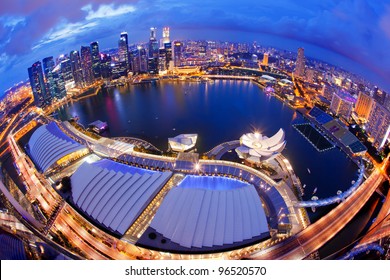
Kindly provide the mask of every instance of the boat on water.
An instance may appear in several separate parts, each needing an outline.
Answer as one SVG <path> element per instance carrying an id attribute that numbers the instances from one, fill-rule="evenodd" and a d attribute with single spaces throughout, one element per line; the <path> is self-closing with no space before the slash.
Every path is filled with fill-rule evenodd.
<path id="1" fill-rule="evenodd" d="M 317 187 L 316 187 L 313 192 L 313 196 L 317 191 Z"/>
<path id="2" fill-rule="evenodd" d="M 305 184 L 301 187 L 305 188 L 306 186 L 306 184 Z"/>
<path id="3" fill-rule="evenodd" d="M 311 172 L 309 168 L 307 168 L 308 173 L 311 174 Z"/>

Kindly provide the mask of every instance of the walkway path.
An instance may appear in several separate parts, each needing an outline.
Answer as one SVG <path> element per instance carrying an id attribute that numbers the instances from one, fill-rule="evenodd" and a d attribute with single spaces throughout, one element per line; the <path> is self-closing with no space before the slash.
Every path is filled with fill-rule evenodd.
<path id="1" fill-rule="evenodd" d="M 209 151 L 205 153 L 204 154 L 210 158 L 215 158 L 213 159 L 219 160 L 222 156 L 222 155 L 226 153 L 227 151 L 232 150 L 240 146 L 240 141 L 238 140 L 232 140 L 234 141 L 225 142 L 216 146 Z"/>

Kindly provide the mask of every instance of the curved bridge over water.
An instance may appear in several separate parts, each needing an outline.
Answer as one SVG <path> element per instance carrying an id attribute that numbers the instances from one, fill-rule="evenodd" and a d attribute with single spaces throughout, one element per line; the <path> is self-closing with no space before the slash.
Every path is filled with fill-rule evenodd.
<path id="1" fill-rule="evenodd" d="M 364 183 L 354 192 L 335 208 L 322 218 L 299 233 L 268 249 L 251 254 L 248 258 L 255 259 L 303 259 L 320 248 L 335 236 L 340 230 L 344 228 L 361 209 L 384 180 L 384 177 L 380 169 L 376 169 Z"/>
<path id="2" fill-rule="evenodd" d="M 344 200 L 349 196 L 359 187 L 363 180 L 365 168 L 364 169 L 364 164 L 360 164 L 360 173 L 358 178 L 356 182 L 346 191 L 338 195 L 323 199 L 318 200 L 306 201 L 301 201 L 296 203 L 295 206 L 298 207 L 305 207 L 303 208 L 312 207 L 318 207 L 330 205 L 336 203 L 338 203 Z"/>

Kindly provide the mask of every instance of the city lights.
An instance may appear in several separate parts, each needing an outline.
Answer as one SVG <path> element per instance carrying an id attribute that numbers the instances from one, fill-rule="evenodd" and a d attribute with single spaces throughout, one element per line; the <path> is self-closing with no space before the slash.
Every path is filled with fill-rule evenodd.
<path id="1" fill-rule="evenodd" d="M 47 258 L 144 260 L 241 259 L 390 259 L 390 230 L 388 215 L 390 202 L 389 177 L 390 96 L 385 90 L 340 67 L 315 58 L 309 44 L 298 45 L 293 51 L 262 45 L 262 41 L 232 41 L 215 38 L 194 39 L 178 36 L 181 28 L 165 26 L 145 28 L 141 41 L 134 36 L 139 30 L 126 30 L 125 24 L 107 40 L 98 36 L 87 43 L 83 38 L 59 56 L 51 56 L 50 49 L 38 60 L 35 55 L 25 63 L 24 75 L 29 79 L 8 89 L 0 104 L 0 235 L 5 234 L 19 253 L 18 258 L 43 259 Z M 343 243 L 338 233 L 351 231 L 350 225 L 368 208 L 375 209 L 365 223 Z M 87 5 L 88 19 L 121 15 L 122 9 L 112 6 L 96 11 Z M 120 6 L 129 13 L 138 11 Z"/>

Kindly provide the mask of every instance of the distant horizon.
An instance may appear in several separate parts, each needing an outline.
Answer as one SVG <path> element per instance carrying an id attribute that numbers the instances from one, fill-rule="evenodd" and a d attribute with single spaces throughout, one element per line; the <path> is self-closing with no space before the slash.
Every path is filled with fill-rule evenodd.
<path id="1" fill-rule="evenodd" d="M 56 55 L 48 55 L 36 60 L 31 60 L 31 64 L 25 69 L 26 74 L 24 79 L 17 81 L 1 93 L 0 94 L 0 101 L 6 96 L 6 92 L 16 86 L 17 84 L 29 82 L 27 73 L 27 68 L 32 66 L 31 65 L 37 61 L 41 61 L 42 63 L 43 58 L 53 56 L 53 58 L 57 58 L 63 54 L 69 54 L 73 50 L 79 50 L 84 45 L 88 45 L 93 42 L 98 42 L 99 46 L 100 52 L 106 52 L 110 50 L 115 50 L 119 48 L 115 45 L 111 47 L 108 46 L 103 49 L 102 50 L 101 45 L 98 40 L 93 40 L 89 43 L 80 44 L 79 49 L 72 48 L 65 52 L 61 52 Z M 308 48 L 310 52 L 310 47 L 306 46 L 307 47 L 302 47 L 305 51 L 305 58 L 313 59 L 319 61 L 323 62 L 329 65 L 334 66 L 352 74 L 353 75 L 358 76 L 366 80 L 370 80 L 362 74 L 350 71 L 343 66 L 332 63 L 321 58 L 314 57 L 307 54 Z M 257 40 L 251 41 L 237 41 L 217 40 L 209 38 L 205 39 L 201 39 L 199 38 L 195 39 L 187 38 L 182 38 L 178 39 L 171 39 L 171 41 L 212 41 L 234 43 L 240 43 L 251 44 L 258 41 Z M 274 46 L 266 44 L 257 44 L 260 46 L 266 48 L 274 48 L 279 51 L 285 51 L 290 52 L 296 54 L 298 49 L 284 49 L 279 46 Z M 145 41 L 143 42 L 129 42 L 129 46 L 134 45 L 141 44 L 145 44 L 149 41 Z M 117 35 L 118 39 L 121 32 L 127 32 L 125 31 L 119 31 Z M 383 88 L 383 87 L 378 86 L 385 91 L 390 91 Z M 336 57 L 340 55 L 334 53 L 333 55 Z M 353 63 L 358 63 L 354 61 L 350 61 Z M 157 36 L 158 40 L 160 38 Z M 349 58 L 344 58 L 347 60 Z M 374 83 L 370 81 L 373 85 Z M 338 60 L 337 59 L 336 64 Z"/>
<path id="2" fill-rule="evenodd" d="M 56 57 L 62 53 L 67 53 L 93 41 L 98 41 L 101 49 L 115 48 L 121 31 L 127 31 L 132 44 L 149 41 L 149 27 L 156 27 L 160 39 L 163 25 L 171 28 L 171 38 L 182 40 L 208 40 L 238 42 L 256 42 L 260 45 L 296 52 L 298 47 L 305 48 L 305 56 L 320 60 L 360 76 L 390 93 L 390 57 L 387 53 L 390 48 L 390 6 L 387 1 L 349 0 L 336 3 L 331 0 L 325 0 L 318 3 L 311 1 L 268 0 L 262 1 L 242 0 L 238 7 L 233 0 L 219 1 L 205 1 L 201 3 L 191 0 L 185 2 L 154 0 L 116 0 L 82 0 L 72 3 L 62 0 L 52 2 L 33 0 L 27 5 L 20 1 L 5 1 L 0 10 L 0 97 L 9 88 L 28 77 L 27 70 L 34 62 L 49 56 Z"/>

